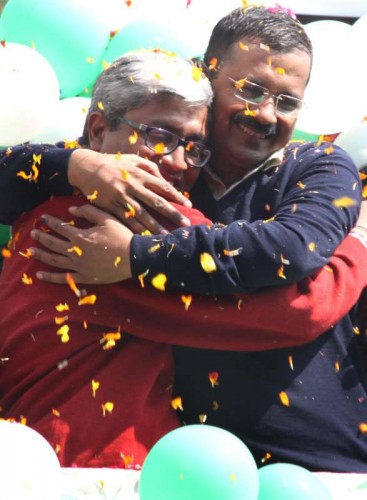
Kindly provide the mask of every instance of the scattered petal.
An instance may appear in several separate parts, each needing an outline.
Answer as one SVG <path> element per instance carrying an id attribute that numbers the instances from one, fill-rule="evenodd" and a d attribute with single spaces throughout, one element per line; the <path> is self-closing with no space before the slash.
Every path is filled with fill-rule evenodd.
<path id="1" fill-rule="evenodd" d="M 78 304 L 79 305 L 95 304 L 97 298 L 95 294 L 91 294 L 91 295 L 86 296 L 79 299 Z"/>
<path id="2" fill-rule="evenodd" d="M 105 416 L 107 412 L 111 414 L 114 408 L 114 403 L 112 402 L 107 402 L 101 405 L 103 413 L 103 416 Z"/>
<path id="3" fill-rule="evenodd" d="M 136 144 L 137 141 L 139 137 L 137 132 L 135 131 L 134 130 L 133 134 L 130 135 L 128 139 L 129 143 L 132 145 Z"/>
<path id="4" fill-rule="evenodd" d="M 294 368 L 293 361 L 293 356 L 291 355 L 288 356 L 288 361 L 291 369 L 293 372 Z"/>
<path id="5" fill-rule="evenodd" d="M 199 414 L 199 420 L 201 424 L 204 424 L 205 423 L 207 419 L 207 415 L 205 414 Z"/>
<path id="6" fill-rule="evenodd" d="M 285 406 L 289 407 L 290 405 L 289 399 L 288 396 L 285 391 L 281 391 L 279 394 L 279 396 L 281 403 Z"/>
<path id="7" fill-rule="evenodd" d="M 125 212 L 125 217 L 128 218 L 126 219 L 135 217 L 135 213 L 136 213 L 135 209 L 128 203 L 127 204 L 128 211 Z"/>
<path id="8" fill-rule="evenodd" d="M 68 304 L 64 303 L 66 304 L 59 304 L 55 307 L 58 312 L 62 312 L 68 310 L 69 310 L 69 308 Z"/>
<path id="9" fill-rule="evenodd" d="M 77 246 L 74 246 L 66 250 L 70 253 L 75 253 L 79 256 L 83 255 L 81 254 L 83 253 L 81 248 Z"/>
<path id="10" fill-rule="evenodd" d="M 26 285 L 32 285 L 33 281 L 31 277 L 30 277 L 25 273 L 23 273 L 22 282 Z"/>
<path id="11" fill-rule="evenodd" d="M 100 382 L 95 380 L 92 380 L 91 384 L 92 388 L 92 394 L 94 398 L 96 397 L 96 393 L 97 391 L 100 387 Z"/>
<path id="12" fill-rule="evenodd" d="M 277 272 L 278 277 L 283 278 L 281 279 L 286 279 L 286 277 L 284 273 L 284 265 L 281 265 Z"/>
<path id="13" fill-rule="evenodd" d="M 240 255 L 243 249 L 242 247 L 232 250 L 230 250 L 224 249 L 223 252 L 224 255 L 232 257 Z"/>
<path id="14" fill-rule="evenodd" d="M 161 291 L 165 291 L 165 287 L 167 280 L 166 274 L 160 273 L 159 274 L 155 276 L 152 280 L 152 285 L 157 289 Z"/>
<path id="15" fill-rule="evenodd" d="M 79 289 L 78 289 L 74 280 L 71 274 L 69 273 L 66 274 L 66 279 L 68 284 L 70 288 L 75 294 L 79 299 L 81 297 L 81 293 Z"/>
<path id="16" fill-rule="evenodd" d="M 93 194 L 87 195 L 87 199 L 92 202 L 96 200 L 98 196 L 98 190 L 94 190 Z"/>
<path id="17" fill-rule="evenodd" d="M 61 336 L 61 341 L 62 343 L 66 343 L 70 340 L 69 333 L 69 326 L 65 324 L 57 331 L 57 335 Z"/>
<path id="18" fill-rule="evenodd" d="M 333 200 L 333 205 L 339 208 L 345 208 L 357 205 L 357 200 L 351 198 L 347 196 L 343 196 L 343 197 L 336 199 Z"/>
<path id="19" fill-rule="evenodd" d="M 181 299 L 185 307 L 186 312 L 189 308 L 192 302 L 192 295 L 181 295 Z"/>
<path id="20" fill-rule="evenodd" d="M 144 286 L 144 278 L 148 275 L 149 271 L 149 270 L 148 268 L 145 272 L 139 275 L 138 274 L 138 279 L 142 288 L 144 288 L 145 284 Z"/>
<path id="21" fill-rule="evenodd" d="M 209 376 L 209 380 L 213 388 L 218 385 L 219 385 L 218 378 L 219 380 L 219 373 L 216 371 L 212 371 L 214 372 L 210 372 L 208 376 Z"/>
<path id="22" fill-rule="evenodd" d="M 210 273 L 215 272 L 217 269 L 216 264 L 213 258 L 209 253 L 205 252 L 200 255 L 200 263 L 202 268 L 205 272 Z"/>
<path id="23" fill-rule="evenodd" d="M 175 410 L 179 410 L 183 411 L 182 399 L 181 397 L 177 397 L 171 400 L 171 407 Z"/>
<path id="24" fill-rule="evenodd" d="M 262 463 L 264 463 L 271 458 L 271 454 L 268 452 L 266 452 L 264 457 L 261 460 Z"/>

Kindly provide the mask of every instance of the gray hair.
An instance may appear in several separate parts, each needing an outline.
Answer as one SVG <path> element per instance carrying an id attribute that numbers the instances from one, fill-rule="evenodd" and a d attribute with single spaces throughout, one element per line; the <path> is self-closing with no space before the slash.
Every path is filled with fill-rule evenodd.
<path id="1" fill-rule="evenodd" d="M 173 97 L 180 97 L 189 107 L 209 107 L 213 98 L 213 92 L 209 81 L 202 70 L 192 62 L 175 55 L 160 51 L 141 51 L 129 53 L 117 59 L 104 71 L 98 77 L 94 85 L 93 92 L 86 122 L 90 114 L 97 111 L 104 114 L 112 130 L 117 128 L 120 119 L 127 111 L 141 107 L 152 102 L 165 101 Z M 88 144 L 87 126 L 85 126 L 82 140 Z"/>

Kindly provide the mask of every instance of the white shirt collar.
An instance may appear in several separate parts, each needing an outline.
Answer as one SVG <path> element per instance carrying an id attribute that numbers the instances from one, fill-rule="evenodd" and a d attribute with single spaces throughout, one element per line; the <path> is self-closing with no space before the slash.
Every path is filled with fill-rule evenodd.
<path id="1" fill-rule="evenodd" d="M 209 165 L 204 168 L 204 172 L 205 178 L 210 188 L 213 195 L 214 199 L 218 200 L 226 195 L 240 184 L 249 178 L 257 172 L 261 170 L 266 171 L 273 168 L 280 166 L 283 160 L 284 148 L 275 152 L 271 155 L 262 163 L 258 166 L 252 170 L 248 172 L 239 180 L 227 188 L 221 180 L 212 170 Z"/>

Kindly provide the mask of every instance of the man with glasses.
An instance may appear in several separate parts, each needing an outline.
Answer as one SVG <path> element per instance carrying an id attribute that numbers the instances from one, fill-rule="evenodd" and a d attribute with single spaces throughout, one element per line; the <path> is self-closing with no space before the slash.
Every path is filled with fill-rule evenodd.
<path id="1" fill-rule="evenodd" d="M 0 278 L 0 417 L 22 421 L 42 434 L 57 452 L 62 466 L 140 468 L 149 449 L 162 436 L 179 425 L 178 419 L 170 405 L 173 380 L 171 345 L 145 340 L 144 331 L 152 327 L 147 321 L 140 338 L 127 334 L 131 315 L 141 314 L 140 285 L 133 284 L 78 288 L 72 278 L 62 287 L 46 283 L 36 283 L 37 261 L 29 258 L 30 230 L 43 227 L 41 215 L 44 211 L 66 219 L 70 225 L 74 223 L 67 209 L 72 205 L 77 206 L 88 200 L 76 192 L 73 196 L 54 197 L 16 220 L 13 227 L 13 241 Z M 187 61 L 163 53 L 144 52 L 128 55 L 114 62 L 97 80 L 80 144 L 104 154 L 113 154 L 117 163 L 120 152 L 141 154 L 160 164 L 164 177 L 180 189 L 188 190 L 211 155 L 204 143 L 207 131 L 207 115 L 212 96 L 211 84 L 201 72 L 193 79 L 196 67 Z M 152 306 L 150 317 L 152 322 L 159 311 L 160 295 L 148 292 L 146 298 Z M 186 215 L 194 223 L 211 223 L 197 211 L 186 207 Z M 92 203 L 99 195 L 95 191 L 89 198 Z M 56 148 L 62 151 L 69 145 L 60 143 Z M 180 305 L 180 295 L 171 298 Z M 81 250 L 75 247 L 69 250 L 81 254 Z M 129 175 L 120 169 L 120 176 Z M 34 160 L 34 172 L 39 164 Z M 113 265 L 120 266 L 118 258 Z"/>
<path id="2" fill-rule="evenodd" d="M 64 226 L 57 219 L 46 217 L 46 224 L 68 238 L 68 249 L 72 243 L 89 253 L 89 258 L 79 258 L 66 250 L 66 245 L 39 231 L 34 232 L 35 238 L 50 249 L 57 249 L 58 256 L 34 248 L 33 254 L 41 260 L 74 271 L 73 277 L 80 282 L 109 282 L 144 276 L 146 281 L 159 274 L 165 278 L 166 290 L 175 288 L 183 292 L 231 293 L 290 283 L 310 275 L 326 264 L 336 247 L 355 224 L 359 210 L 361 190 L 358 174 L 349 157 L 338 146 L 289 143 L 311 69 L 312 49 L 309 39 L 299 22 L 281 10 L 253 7 L 246 10 L 237 9 L 222 19 L 214 29 L 204 58 L 214 90 L 209 144 L 212 154 L 209 167 L 205 168 L 191 195 L 192 199 L 211 219 L 225 225 L 186 227 L 158 237 L 134 235 L 127 229 L 107 227 L 101 214 L 90 206 L 78 209 L 74 213 L 99 223 L 93 243 L 89 245 L 84 231 Z M 202 422 L 221 426 L 235 433 L 248 444 L 259 464 L 281 461 L 297 463 L 313 470 L 345 471 L 365 471 L 367 446 L 362 425 L 366 410 L 366 383 L 361 352 L 365 339 L 355 334 L 352 316 L 348 315 L 317 339 L 301 347 L 278 349 L 276 334 L 268 343 L 268 350 L 250 353 L 176 348 L 176 394 L 183 402 L 182 420 L 187 423 Z M 89 194 L 93 188 L 103 193 L 102 208 L 110 197 L 109 209 L 126 221 L 126 206 L 133 204 L 138 224 L 146 215 L 138 201 L 131 199 L 129 189 L 123 201 L 120 193 L 127 187 L 111 170 L 89 156 L 91 162 L 83 171 L 99 173 L 92 178 L 74 167 L 82 153 L 72 153 L 68 169 L 68 180 Z M 145 180 L 137 198 L 149 204 L 161 204 L 162 189 L 157 189 L 159 196 L 146 197 Z M 64 283 L 65 274 L 41 272 L 38 277 Z M 112 265 L 115 256 L 122 256 L 122 266 L 116 270 Z M 147 170 L 149 166 L 144 161 L 135 160 Z M 264 302 L 264 316 L 268 305 Z"/>

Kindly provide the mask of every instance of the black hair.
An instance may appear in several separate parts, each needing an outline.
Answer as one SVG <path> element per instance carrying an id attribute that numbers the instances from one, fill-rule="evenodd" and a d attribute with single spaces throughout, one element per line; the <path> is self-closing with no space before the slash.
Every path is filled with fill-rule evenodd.
<path id="1" fill-rule="evenodd" d="M 273 9 L 262 7 L 252 6 L 248 8 L 236 8 L 218 22 L 212 32 L 204 57 L 204 62 L 209 68 L 215 58 L 217 67 L 223 62 L 228 51 L 233 45 L 241 40 L 248 42 L 261 43 L 267 46 L 273 51 L 281 53 L 286 53 L 298 49 L 308 53 L 312 57 L 312 45 L 308 36 L 300 22 L 287 10 L 281 8 Z"/>

